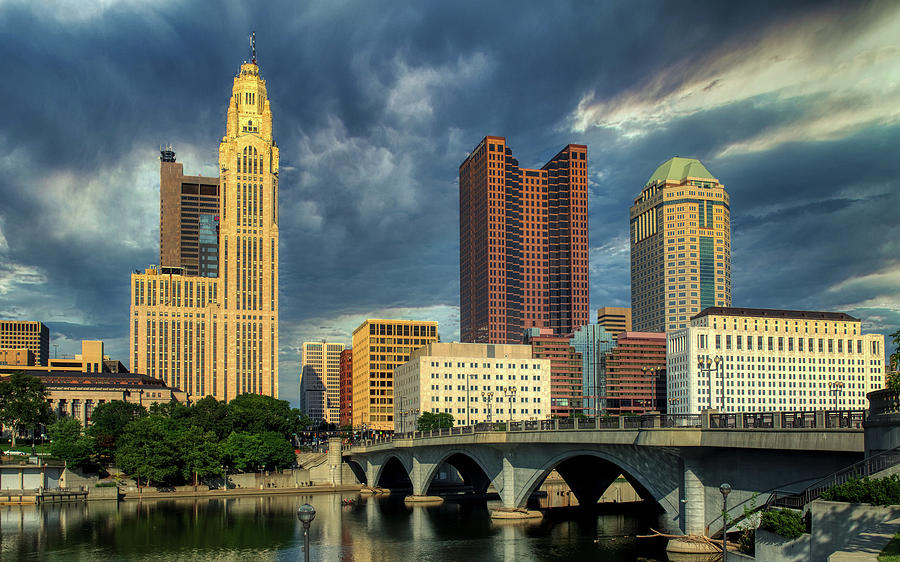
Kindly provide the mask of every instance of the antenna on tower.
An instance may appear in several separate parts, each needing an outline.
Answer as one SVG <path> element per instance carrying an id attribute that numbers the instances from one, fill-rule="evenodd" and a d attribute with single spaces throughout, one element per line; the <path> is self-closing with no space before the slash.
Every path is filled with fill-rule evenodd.
<path id="1" fill-rule="evenodd" d="M 250 35 L 250 45 L 251 59 L 253 64 L 256 64 L 257 60 L 256 59 L 256 55 L 255 34 L 254 30 Z"/>

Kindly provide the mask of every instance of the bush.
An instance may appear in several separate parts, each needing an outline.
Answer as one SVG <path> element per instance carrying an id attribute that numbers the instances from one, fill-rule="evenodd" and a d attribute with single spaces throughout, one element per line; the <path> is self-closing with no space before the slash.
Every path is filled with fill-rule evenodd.
<path id="1" fill-rule="evenodd" d="M 97 488 L 108 488 L 117 487 L 117 486 L 116 482 L 108 481 L 106 482 L 99 482 L 95 484 L 96 489 Z"/>
<path id="2" fill-rule="evenodd" d="M 801 536 L 805 531 L 806 526 L 800 513 L 787 509 L 765 511 L 762 513 L 760 524 L 761 528 L 789 539 L 795 539 Z"/>
<path id="3" fill-rule="evenodd" d="M 892 475 L 884 478 L 874 479 L 865 478 L 859 479 L 850 479 L 842 484 L 833 486 L 825 490 L 821 495 L 821 499 L 832 501 L 837 501 L 853 503 L 867 503 L 880 506 L 900 505 L 900 476 Z"/>

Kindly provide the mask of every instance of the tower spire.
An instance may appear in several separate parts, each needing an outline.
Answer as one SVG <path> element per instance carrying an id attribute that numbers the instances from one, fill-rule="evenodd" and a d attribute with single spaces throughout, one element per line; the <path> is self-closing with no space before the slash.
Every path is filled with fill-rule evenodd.
<path id="1" fill-rule="evenodd" d="M 252 63 L 255 64 L 257 63 L 256 53 L 255 34 L 254 30 L 250 35 L 250 51 Z"/>

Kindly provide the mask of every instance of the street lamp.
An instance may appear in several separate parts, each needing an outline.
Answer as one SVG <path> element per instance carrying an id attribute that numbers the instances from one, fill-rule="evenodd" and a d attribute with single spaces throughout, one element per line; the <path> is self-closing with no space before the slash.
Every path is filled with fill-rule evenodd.
<path id="1" fill-rule="evenodd" d="M 491 404 L 493 397 L 494 393 L 491 391 L 482 391 L 481 393 L 482 399 L 486 402 L 487 406 L 487 422 L 489 425 L 492 421 L 492 413 Z"/>
<path id="2" fill-rule="evenodd" d="M 712 390 L 712 373 L 718 373 L 721 366 L 722 384 L 722 410 L 724 413 L 725 407 L 725 383 L 724 362 L 722 356 L 716 356 L 713 361 L 707 356 L 698 355 L 698 369 L 701 374 L 705 374 L 710 376 L 710 390 Z M 712 407 L 712 398 L 710 395 L 710 407 Z"/>
<path id="3" fill-rule="evenodd" d="M 677 409 L 677 406 L 680 402 L 680 398 L 669 398 L 669 402 L 671 410 L 672 409 Z M 672 412 L 670 413 L 674 413 L 676 412 Z"/>
<path id="4" fill-rule="evenodd" d="M 838 395 L 842 390 L 845 384 L 841 381 L 833 381 L 828 383 L 829 388 L 829 392 L 833 392 L 835 396 L 835 408 L 836 412 L 839 408 L 838 403 Z"/>
<path id="5" fill-rule="evenodd" d="M 723 498 L 723 510 L 722 514 L 723 518 L 723 535 L 722 539 L 723 557 L 723 562 L 727 559 L 727 497 L 732 489 L 731 485 L 727 483 L 722 483 L 719 488 L 719 490 Z"/>
<path id="6" fill-rule="evenodd" d="M 309 562 L 309 528 L 311 523 L 315 517 L 316 513 L 314 507 L 309 504 L 303 504 L 298 508 L 297 515 L 298 519 L 302 522 L 304 529 L 304 558 L 305 562 Z"/>
<path id="7" fill-rule="evenodd" d="M 513 386 L 507 386 L 504 391 L 504 394 L 507 398 L 507 402 L 509 423 L 511 424 L 512 420 L 512 406 L 511 408 L 512 400 L 516 397 L 517 388 Z M 507 428 L 508 432 L 511 428 Z"/>
<path id="8" fill-rule="evenodd" d="M 643 366 L 642 370 L 645 374 L 649 373 L 651 377 L 652 384 L 651 389 L 651 407 L 654 411 L 656 408 L 656 390 L 657 386 L 656 381 L 657 373 L 662 370 L 665 370 L 665 367 L 656 365 L 654 366 Z"/>

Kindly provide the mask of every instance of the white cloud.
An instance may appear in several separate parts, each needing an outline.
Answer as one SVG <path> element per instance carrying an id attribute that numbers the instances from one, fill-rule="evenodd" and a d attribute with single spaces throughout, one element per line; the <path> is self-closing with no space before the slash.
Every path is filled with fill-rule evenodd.
<path id="1" fill-rule="evenodd" d="M 802 110 L 774 128 L 722 147 L 718 155 L 767 150 L 786 142 L 830 140 L 843 137 L 874 123 L 892 124 L 900 121 L 900 49 L 895 42 L 900 30 L 900 4 L 883 4 L 870 12 L 858 27 L 854 27 L 840 14 L 829 11 L 778 24 L 764 31 L 760 38 L 750 43 L 737 40 L 702 58 L 687 59 L 654 73 L 651 79 L 610 99 L 597 99 L 596 91 L 585 94 L 570 118 L 571 129 L 580 132 L 596 127 L 614 130 L 624 138 L 640 136 L 676 120 L 738 102 L 778 106 L 798 102 Z"/>

